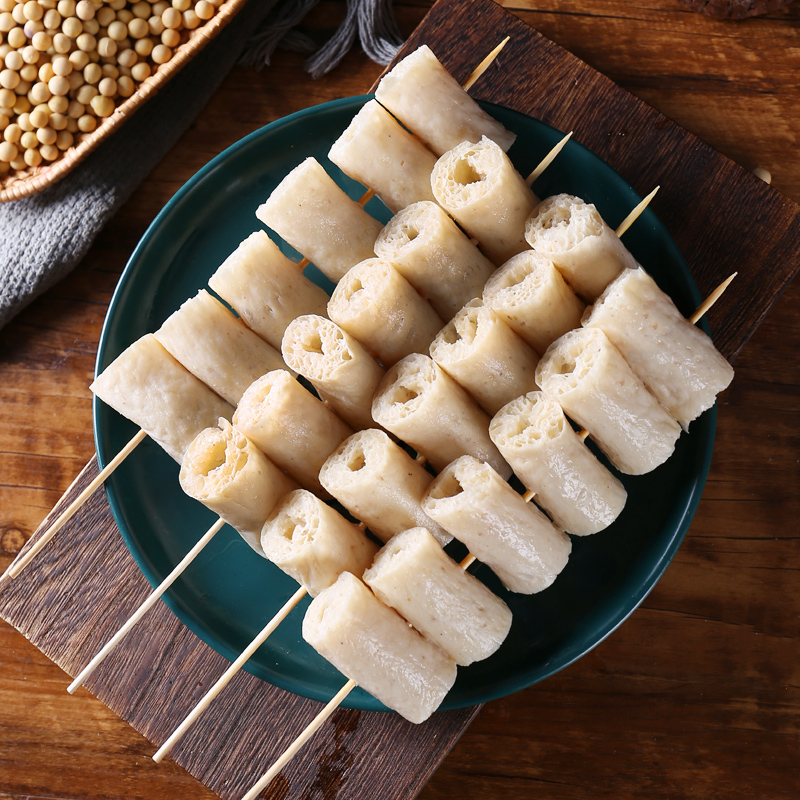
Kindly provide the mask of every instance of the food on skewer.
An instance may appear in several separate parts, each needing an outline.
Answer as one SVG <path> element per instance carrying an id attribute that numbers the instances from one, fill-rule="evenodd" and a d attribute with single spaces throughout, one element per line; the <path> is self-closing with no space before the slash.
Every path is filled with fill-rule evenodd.
<path id="1" fill-rule="evenodd" d="M 458 227 L 442 208 L 430 201 L 420 201 L 412 204 L 394 216 L 381 231 L 374 244 L 375 253 L 393 265 L 431 304 L 443 321 L 448 321 L 468 302 L 481 294 L 485 282 L 496 268 Z"/>
<path id="2" fill-rule="evenodd" d="M 684 428 L 715 403 L 717 394 L 729 385 L 733 377 L 733 369 L 717 350 L 708 336 L 683 316 L 668 295 L 664 293 L 642 267 L 624 270 L 605 290 L 583 317 L 583 326 L 600 329 L 619 350 L 636 373 L 660 402 Z"/>
<path id="3" fill-rule="evenodd" d="M 313 313 L 324 315 L 328 299 L 326 292 L 306 277 L 293 261 L 287 258 L 264 231 L 256 231 L 242 242 L 209 279 L 209 286 L 232 307 L 252 330 L 276 349 L 280 349 L 282 336 L 289 323 L 300 314 Z"/>
<path id="4" fill-rule="evenodd" d="M 258 218 L 314 264 L 332 281 L 337 282 L 351 266 L 374 255 L 373 246 L 382 226 L 357 203 L 348 197 L 314 158 L 307 158 L 286 176 L 256 212 Z"/>
<path id="5" fill-rule="evenodd" d="M 261 547 L 267 558 L 300 583 L 313 598 L 334 583 L 342 572 L 351 572 L 359 576 L 371 565 L 378 548 L 359 527 L 348 521 L 340 514 L 308 491 L 300 489 L 290 493 L 280 500 L 264 524 L 261 536 Z"/>
<path id="6" fill-rule="evenodd" d="M 162 325 L 153 335 L 184 367 L 232 405 L 236 405 L 246 389 L 255 379 L 269 370 L 286 368 L 281 354 L 238 319 L 217 299 L 202 289 L 196 295 L 185 302 Z"/>
<path id="7" fill-rule="evenodd" d="M 246 435 L 222 418 L 218 428 L 209 428 L 198 434 L 185 453 L 179 477 L 181 486 L 186 493 L 212 510 L 238 531 L 242 537 L 259 555 L 264 556 L 260 541 L 261 530 L 265 521 L 280 498 L 297 488 L 297 484 L 269 460 Z"/>
<path id="8" fill-rule="evenodd" d="M 500 647 L 511 627 L 512 615 L 507 605 L 476 578 L 464 570 L 444 552 L 432 535 L 422 526 L 400 533 L 381 549 L 370 568 L 363 574 L 363 580 L 381 601 L 401 614 L 415 629 L 445 652 L 459 665 L 464 666 L 489 657 Z"/>
<path id="9" fill-rule="evenodd" d="M 516 399 L 504 407 L 491 421 L 490 436 L 526 487 L 536 493 L 537 502 L 547 511 L 558 526 L 571 534 L 584 535 L 595 533 L 608 527 L 621 513 L 627 498 L 626 489 L 597 459 L 570 425 L 559 404 L 537 391 Z"/>
<path id="10" fill-rule="evenodd" d="M 430 175 L 437 157 L 416 138 L 406 130 L 376 100 L 371 100 L 357 113 L 348 127 L 332 146 L 327 157 L 350 177 L 372 190 L 392 212 L 396 212 L 416 201 L 433 199 L 430 182 Z"/>
<path id="11" fill-rule="evenodd" d="M 436 469 L 442 469 L 457 457 L 468 454 L 488 462 L 505 477 L 510 477 L 511 469 L 488 436 L 489 417 L 475 403 L 462 387 L 429 357 L 421 354 L 414 354 L 398 362 L 386 375 L 375 394 L 372 409 L 373 418 L 383 427 L 410 445 L 427 458 Z"/>
<path id="12" fill-rule="evenodd" d="M 318 476 L 323 463 L 333 450 L 354 431 L 329 408 L 284 370 L 276 370 L 267 373 L 254 382 L 244 394 L 233 416 L 233 424 L 249 437 L 264 454 L 298 481 L 303 487 L 312 491 L 323 492 Z"/>
<path id="13" fill-rule="evenodd" d="M 536 388 L 535 371 L 539 359 L 535 351 L 489 308 L 482 306 L 480 300 L 474 300 L 459 312 L 439 333 L 430 345 L 430 354 L 434 361 L 461 385 L 486 412 L 492 415 L 511 400 Z"/>
<path id="14" fill-rule="evenodd" d="M 388 367 L 411 353 L 425 351 L 444 323 L 430 305 L 398 271 L 390 262 L 373 257 L 355 265 L 340 280 L 331 296 L 327 308 L 329 317 L 377 357 L 383 366 Z"/>
<path id="15" fill-rule="evenodd" d="M 430 49 L 423 45 L 401 61 L 381 79 L 375 93 L 376 99 L 430 147 L 435 154 L 440 155 L 464 141 L 476 142 L 484 135 L 497 142 L 506 151 L 517 137 L 485 112 L 478 105 L 441 64 Z"/>
<path id="16" fill-rule="evenodd" d="M 483 303 L 490 308 L 535 350 L 541 355 L 553 341 L 568 331 L 578 327 L 585 307 L 549 259 L 532 250 L 526 250 L 511 258 L 487 280 L 482 297 Z"/>
<path id="17" fill-rule="evenodd" d="M 497 265 L 503 264 L 511 257 L 528 248 L 525 238 L 526 223 L 539 201 L 503 151 L 494 141 L 484 137 L 477 143 L 463 142 L 442 155 L 437 162 L 431 175 L 431 185 L 436 201 L 472 236 L 477 240 L 483 252 Z"/>
<path id="18" fill-rule="evenodd" d="M 463 456 L 452 463 L 432 482 L 422 502 L 423 510 L 468 547 L 475 556 L 491 568 L 510 591 L 528 594 L 539 592 L 551 585 L 566 565 L 571 551 L 571 540 L 560 530 L 532 503 L 526 502 L 492 467 L 469 456 Z"/>
<path id="19" fill-rule="evenodd" d="M 319 474 L 320 482 L 350 513 L 367 525 L 371 532 L 385 542 L 404 530 L 419 526 L 426 527 L 443 547 L 453 538 L 421 509 L 421 500 L 434 477 L 413 459 L 383 431 L 374 428 L 358 432 L 340 444 L 325 462 Z"/>
<path id="20" fill-rule="evenodd" d="M 282 344 L 282 354 L 289 367 L 305 377 L 330 404 L 337 415 L 356 430 L 375 426 L 370 411 L 373 396 L 384 374 L 383 370 L 360 343 L 327 318 L 314 315 L 304 315 L 296 319 L 287 327 Z"/>
<path id="21" fill-rule="evenodd" d="M 173 458 L 180 463 L 186 450 L 200 431 L 216 425 L 220 417 L 231 419 L 234 409 L 182 366 L 158 341 L 152 334 L 147 334 L 128 347 L 95 379 L 90 388 L 103 401 L 144 430 Z"/>
<path id="22" fill-rule="evenodd" d="M 552 260 L 555 265 L 572 287 L 575 292 L 588 302 L 592 302 L 624 268 L 637 268 L 637 263 L 616 234 L 603 220 L 594 205 L 588 204 L 578 198 L 563 193 L 543 200 L 525 226 L 525 238 L 532 248 Z"/>
<path id="23" fill-rule="evenodd" d="M 455 681 L 457 668 L 453 660 L 406 623 L 398 613 L 384 605 L 359 579 L 345 571 L 333 585 L 321 592 L 311 603 L 304 618 L 302 629 L 304 639 L 321 655 L 368 692 L 413 723 L 421 723 L 438 708 Z"/>
<path id="24" fill-rule="evenodd" d="M 600 448 L 618 469 L 627 474 L 639 475 L 651 471 L 668 459 L 682 430 L 677 422 L 655 398 L 602 331 L 596 328 L 582 328 L 567 333 L 551 345 L 541 359 L 536 371 L 536 381 L 544 393 L 560 403 L 565 412 L 586 429 Z"/>

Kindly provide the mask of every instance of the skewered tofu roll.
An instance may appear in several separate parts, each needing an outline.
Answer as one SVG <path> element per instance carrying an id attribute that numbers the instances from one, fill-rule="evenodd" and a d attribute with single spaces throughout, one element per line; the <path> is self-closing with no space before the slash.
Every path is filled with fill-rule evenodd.
<path id="1" fill-rule="evenodd" d="M 285 370 L 276 370 L 268 373 L 254 382 L 244 394 L 233 417 L 233 424 L 243 432 L 276 464 L 296 479 L 303 487 L 312 491 L 323 491 L 318 476 L 323 463 L 333 450 L 354 431 L 317 398 L 306 389 Z"/>
<path id="2" fill-rule="evenodd" d="M 174 459 L 180 464 L 191 442 L 205 428 L 216 426 L 220 417 L 230 419 L 234 412 L 233 408 L 181 365 L 158 341 L 153 334 L 147 334 L 128 347 L 95 379 L 90 388 L 93 393 L 123 416 L 134 422 L 152 438 Z"/>
<path id="3" fill-rule="evenodd" d="M 193 441 L 184 455 L 180 473 L 180 485 L 188 495 L 204 504 L 237 530 L 245 541 L 261 556 L 266 556 L 260 544 L 262 526 L 280 498 L 297 488 L 297 484 L 277 467 L 242 433 L 222 418 L 218 427 L 204 429 Z"/>
<path id="4" fill-rule="evenodd" d="M 455 682 L 457 669 L 455 662 L 437 647 L 408 625 L 399 614 L 382 603 L 357 577 L 345 571 L 336 582 L 314 599 L 307 610 L 302 627 L 303 637 L 313 648 L 347 677 L 351 679 L 381 702 L 413 723 L 422 723 L 437 709 Z"/>
<path id="5" fill-rule="evenodd" d="M 375 242 L 375 253 L 393 265 L 431 304 L 443 321 L 449 320 L 468 302 L 481 294 L 484 285 L 495 268 L 443 210 L 433 202 L 423 201 L 412 204 L 394 216 L 383 229 Z"/>
<path id="6" fill-rule="evenodd" d="M 491 467 L 469 456 L 463 456 L 452 463 L 432 482 L 422 502 L 423 510 L 468 547 L 475 556 L 491 568 L 510 591 L 526 594 L 537 593 L 550 586 L 566 565 L 571 551 L 571 540 L 560 530 L 533 504 L 527 502 Z"/>
<path id="7" fill-rule="evenodd" d="M 669 296 L 662 291 L 642 267 L 624 270 L 606 289 L 584 316 L 583 326 L 602 330 L 658 400 L 684 428 L 715 403 L 717 394 L 727 388 L 733 377 L 733 369 L 717 350 L 707 335 L 683 317 Z"/>
<path id="8" fill-rule="evenodd" d="M 414 202 L 433 199 L 430 183 L 430 175 L 437 157 L 417 139 L 407 131 L 376 100 L 371 100 L 357 113 L 348 127 L 330 149 L 327 157 L 346 174 L 374 191 L 391 211 L 396 212 Z"/>
<path id="9" fill-rule="evenodd" d="M 453 538 L 421 509 L 421 500 L 434 477 L 415 461 L 383 431 L 373 428 L 356 433 L 345 441 L 328 457 L 319 474 L 319 479 L 326 490 L 385 543 L 402 531 L 419 526 L 426 527 L 443 547 Z"/>
<path id="10" fill-rule="evenodd" d="M 382 226 L 357 203 L 348 197 L 314 158 L 308 158 L 286 176 L 255 213 L 259 219 L 312 262 L 332 281 L 337 282 L 351 266 L 374 255 L 373 246 Z"/>
<path id="11" fill-rule="evenodd" d="M 428 47 L 423 45 L 400 62 L 381 79 L 375 94 L 377 100 L 430 147 L 439 156 L 464 141 L 476 142 L 484 135 L 497 142 L 506 151 L 517 137 L 482 110 L 463 88 L 447 71 Z"/>
<path id="12" fill-rule="evenodd" d="M 536 493 L 537 502 L 545 509 L 560 528 L 575 535 L 588 535 L 607 528 L 620 515 L 628 496 L 621 483 L 596 458 L 570 425 L 558 403 L 549 399 L 541 392 L 532 392 L 509 403 L 492 419 L 490 430 L 491 437 L 525 486 Z"/>
<path id="13" fill-rule="evenodd" d="M 350 269 L 339 282 L 331 297 L 327 308 L 329 317 L 373 353 L 386 368 L 390 366 L 411 353 L 427 350 L 443 323 L 431 306 L 389 262 L 376 258 L 364 260 Z"/>
<path id="14" fill-rule="evenodd" d="M 479 244 L 484 253 L 498 266 L 528 247 L 525 238 L 526 222 L 539 201 L 503 151 L 495 142 L 483 136 L 479 143 L 462 142 L 439 158 L 431 175 L 431 185 L 435 199 Z"/>
<path id="15" fill-rule="evenodd" d="M 674 450 L 681 428 L 675 420 L 648 390 L 604 333 L 596 328 L 583 328 L 568 333 L 553 343 L 543 356 L 536 370 L 536 381 L 546 394 L 556 400 L 569 415 L 586 429 L 600 448 L 621 472 L 636 475 L 647 473 L 666 461 Z"/>
<path id="16" fill-rule="evenodd" d="M 286 257 L 264 231 L 257 231 L 244 240 L 209 279 L 209 286 L 233 308 L 253 331 L 275 348 L 279 348 L 284 330 L 293 319 L 302 314 L 313 313 L 324 315 L 328 298 L 326 293 L 303 274 L 296 263 Z"/>
<path id="17" fill-rule="evenodd" d="M 286 368 L 279 352 L 243 324 L 219 301 L 203 289 L 188 300 L 164 322 L 154 335 L 158 340 L 183 366 L 231 404 L 236 405 L 247 388 L 256 378 L 270 370 Z"/>
<path id="18" fill-rule="evenodd" d="M 483 303 L 490 308 L 520 336 L 539 353 L 543 353 L 552 342 L 569 330 L 579 327 L 585 306 L 568 285 L 550 260 L 532 250 L 526 250 L 510 259 L 487 280 L 482 297 Z"/>
<path id="19" fill-rule="evenodd" d="M 430 346 L 430 356 L 473 397 L 484 410 L 493 415 L 510 400 L 536 388 L 535 375 L 538 356 L 524 340 L 520 337 L 491 310 L 475 300 L 462 309 L 439 333 Z"/>
<path id="20" fill-rule="evenodd" d="M 489 418 L 474 402 L 465 391 L 430 358 L 421 354 L 414 354 L 398 362 L 386 375 L 376 392 L 372 406 L 373 420 L 422 453 L 438 471 L 461 455 L 469 454 L 489 463 L 505 477 L 509 477 L 512 471 L 488 436 Z"/>
<path id="21" fill-rule="evenodd" d="M 336 582 L 340 574 L 347 572 L 360 576 L 371 564 L 378 550 L 377 546 L 365 536 L 359 527 L 351 523 L 340 514 L 308 491 L 300 489 L 292 492 L 280 500 L 264 524 L 261 535 L 261 545 L 267 558 L 302 585 L 313 598 Z"/>
<path id="22" fill-rule="evenodd" d="M 282 351 L 286 363 L 297 372 L 307 378 L 331 405 L 336 414 L 356 430 L 374 426 L 371 414 L 372 399 L 385 372 L 361 344 L 331 321 L 323 317 L 312 315 L 306 315 L 297 318 L 288 326 L 283 338 Z"/>
<path id="23" fill-rule="evenodd" d="M 588 302 L 593 302 L 613 279 L 625 268 L 637 268 L 637 263 L 616 234 L 603 220 L 594 205 L 588 204 L 578 198 L 563 193 L 543 200 L 526 224 L 525 238 L 533 249 L 550 258 L 578 295 Z"/>
<path id="24" fill-rule="evenodd" d="M 383 603 L 394 609 L 430 641 L 436 644 L 461 667 L 488 658 L 501 646 L 511 628 L 512 614 L 507 605 L 476 578 L 464 570 L 445 553 L 430 533 L 422 526 L 398 534 L 380 550 L 372 565 L 363 575 L 363 580 Z"/>

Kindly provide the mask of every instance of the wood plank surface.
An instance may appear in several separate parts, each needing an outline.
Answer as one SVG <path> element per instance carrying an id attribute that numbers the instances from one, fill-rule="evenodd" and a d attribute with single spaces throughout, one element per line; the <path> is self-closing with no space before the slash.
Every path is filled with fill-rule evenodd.
<path id="1" fill-rule="evenodd" d="M 800 292 L 795 282 L 778 302 L 736 362 L 737 378 L 721 401 L 714 463 L 703 501 L 686 541 L 662 581 L 631 619 L 587 657 L 536 687 L 487 705 L 424 790 L 422 798 L 544 795 L 553 798 L 614 797 L 795 798 L 800 791 L 797 758 L 800 721 L 797 576 L 800 505 L 798 366 Z M 8 457 L 0 490 L 0 569 L 8 563 L 92 454 L 89 384 L 100 325 L 119 271 L 150 219 L 178 187 L 212 156 L 259 125 L 315 102 L 363 92 L 381 70 L 354 52 L 336 74 L 315 83 L 298 74 L 300 57 L 281 53 L 272 69 L 257 74 L 236 70 L 194 126 L 102 234 L 79 270 L 0 333 L 0 450 Z M 772 170 L 777 188 L 800 199 L 800 169 L 797 164 L 797 14 L 790 9 L 742 24 L 713 22 L 669 3 L 572 3 L 568 10 L 554 2 L 513 8 L 518 15 L 749 168 L 759 164 Z M 0 798 L 37 796 L 63 798 L 213 796 L 174 764 L 153 765 L 151 745 L 85 692 L 67 696 L 65 675 L 7 625 L 0 627 Z M 353 712 L 343 712 L 324 760 L 313 766 L 306 761 L 302 797 L 347 797 L 350 744 Z M 746 320 L 748 307 L 772 295 L 795 262 L 777 264 L 765 286 L 753 285 L 711 321 L 722 333 L 727 313 Z M 182 651 L 180 636 L 166 655 L 149 652 L 113 668 L 121 687 Z M 342 16 L 340 3 L 324 3 L 308 25 L 321 40 Z M 694 212 L 655 207 L 679 242 Z M 410 793 L 426 775 L 399 762 L 390 764 L 396 785 Z M 689 250 L 693 269 L 714 270 L 709 254 L 725 244 L 713 239 Z M 622 156 L 634 128 L 620 127 L 604 132 L 610 157 Z M 89 614 L 76 595 L 52 600 L 56 631 L 61 613 Z M 459 36 L 483 47 L 475 14 L 457 17 Z M 429 7 L 424 3 L 397 6 L 401 22 L 409 32 Z M 765 232 L 751 245 L 769 251 L 793 232 L 790 226 Z M 645 162 L 627 177 L 641 192 L 652 177 Z M 136 601 L 141 588 L 125 583 L 109 603 Z M 91 649 L 102 629 L 65 632 Z M 56 583 L 71 553 L 65 536 L 65 559 L 45 563 Z M 760 232 L 767 227 L 760 202 L 745 209 Z M 703 149 L 698 142 L 681 157 L 701 169 Z M 725 221 L 740 210 L 728 199 L 719 206 Z M 745 328 L 725 340 L 730 353 L 737 351 Z M 545 96 L 553 124 L 563 104 Z M 146 712 L 123 692 L 130 716 Z M 100 551 L 90 551 L 90 569 L 101 570 Z M 602 151 L 603 135 L 586 127 L 578 138 L 597 136 Z M 286 797 L 300 785 L 297 781 L 274 795 Z M 386 742 L 376 741 L 368 754 L 374 756 Z M 170 639 L 170 617 L 159 621 Z M 716 180 L 729 179 L 735 171 L 728 167 Z M 258 744 L 244 736 L 246 753 Z M 364 790 L 361 797 L 390 795 Z"/>

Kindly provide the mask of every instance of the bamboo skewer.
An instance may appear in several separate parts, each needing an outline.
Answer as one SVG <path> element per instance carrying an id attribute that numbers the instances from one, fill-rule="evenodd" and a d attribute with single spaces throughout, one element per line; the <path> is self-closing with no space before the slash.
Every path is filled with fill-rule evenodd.
<path id="1" fill-rule="evenodd" d="M 123 461 L 147 435 L 143 430 L 140 430 L 91 482 L 56 520 L 50 527 L 24 555 L 22 555 L 11 564 L 0 580 L 5 577 L 16 578 L 20 573 L 52 539 L 94 492 L 116 469 Z"/>
<path id="2" fill-rule="evenodd" d="M 619 238 L 625 233 L 647 207 L 661 187 L 657 185 L 629 214 L 623 221 L 616 230 L 616 234 Z"/>
<path id="3" fill-rule="evenodd" d="M 560 140 L 542 160 L 526 180 L 526 184 L 530 186 L 535 182 L 552 162 L 571 138 L 574 132 L 571 131 Z"/>
<path id="4" fill-rule="evenodd" d="M 128 620 L 87 665 L 69 686 L 67 690 L 70 694 L 74 693 L 102 662 L 116 646 L 174 582 L 223 526 L 225 521 L 219 518 L 172 571 L 139 607 Z"/>
<path id="5" fill-rule="evenodd" d="M 696 324 L 710 309 L 722 295 L 733 280 L 738 274 L 738 272 L 734 272 L 713 291 L 690 317 L 689 320 L 692 324 Z"/>
<path id="6" fill-rule="evenodd" d="M 467 92 L 486 71 L 494 61 L 505 46 L 511 40 L 509 35 L 504 40 L 491 51 L 479 64 L 466 80 L 463 82 L 462 87 Z"/>

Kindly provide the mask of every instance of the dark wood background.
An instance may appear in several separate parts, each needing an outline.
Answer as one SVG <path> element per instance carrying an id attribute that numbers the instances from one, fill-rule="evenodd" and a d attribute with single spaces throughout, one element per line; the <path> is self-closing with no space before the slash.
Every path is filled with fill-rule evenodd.
<path id="1" fill-rule="evenodd" d="M 705 495 L 687 539 L 660 583 L 630 620 L 587 657 L 542 684 L 486 706 L 423 791 L 424 800 L 449 797 L 654 798 L 795 798 L 800 795 L 800 594 L 798 590 L 800 495 L 800 334 L 797 281 L 784 294 L 738 358 L 736 381 L 720 402 L 716 451 Z M 255 128 L 308 105 L 365 91 L 382 69 L 354 51 L 335 73 L 315 83 L 300 72 L 301 57 L 280 52 L 272 68 L 259 73 L 235 70 L 190 131 L 109 225 L 77 271 L 0 332 L 0 451 L 6 456 L 0 487 L 0 569 L 4 569 L 93 453 L 89 387 L 100 328 L 116 279 L 147 224 L 181 184 L 214 155 Z M 529 23 L 744 166 L 770 169 L 777 189 L 800 201 L 800 163 L 798 156 L 800 41 L 798 6 L 742 23 L 716 22 L 691 13 L 672 0 L 631 3 L 577 0 L 569 5 L 551 1 L 507 5 Z M 155 766 L 150 744 L 85 692 L 68 696 L 66 675 L 7 625 L 0 623 L 0 797 L 109 798 L 213 797 L 208 791 L 170 762 Z M 321 42 L 341 20 L 344 4 L 325 1 L 308 20 L 307 29 Z M 430 4 L 404 2 L 396 7 L 404 32 L 411 32 Z"/>

